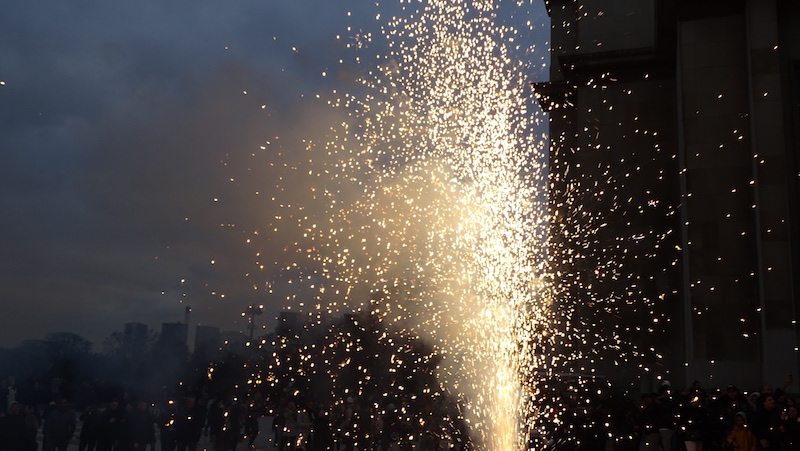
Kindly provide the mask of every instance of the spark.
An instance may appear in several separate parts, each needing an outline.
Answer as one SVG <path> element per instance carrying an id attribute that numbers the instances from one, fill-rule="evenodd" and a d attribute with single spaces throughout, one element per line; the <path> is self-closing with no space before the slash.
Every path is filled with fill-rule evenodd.
<path id="1" fill-rule="evenodd" d="M 644 351 L 622 347 L 618 325 L 607 325 L 611 333 L 599 339 L 590 333 L 602 326 L 575 314 L 575 305 L 554 299 L 579 290 L 590 304 L 611 316 L 631 307 L 651 313 L 650 304 L 638 305 L 641 280 L 607 300 L 597 288 L 601 281 L 625 279 L 627 270 L 615 252 L 627 242 L 665 241 L 672 233 L 637 232 L 601 245 L 597 241 L 609 222 L 573 204 L 578 217 L 549 216 L 545 140 L 535 132 L 538 122 L 528 90 L 529 64 L 519 59 L 520 31 L 495 20 L 502 0 L 429 0 L 399 16 L 374 18 L 382 24 L 382 37 L 363 32 L 342 34 L 358 65 L 367 66 L 352 93 L 334 91 L 306 96 L 348 116 L 332 126 L 323 140 L 304 140 L 305 159 L 297 161 L 277 150 L 265 171 L 276 181 L 267 223 L 258 239 L 282 249 L 294 262 L 257 260 L 259 272 L 275 279 L 263 284 L 267 293 L 285 292 L 285 309 L 310 319 L 306 329 L 325 324 L 334 314 L 351 313 L 354 330 L 326 328 L 324 345 L 291 353 L 290 338 L 260 345 L 275 350 L 272 365 L 291 369 L 298 375 L 327 371 L 342 406 L 349 395 L 359 396 L 375 377 L 358 364 L 372 341 L 393 349 L 387 364 L 393 394 L 411 390 L 399 376 L 434 365 L 437 386 L 427 386 L 416 395 L 456 394 L 478 450 L 523 450 L 530 431 L 542 429 L 543 418 L 560 425 L 559 407 L 548 400 L 562 382 L 574 387 L 590 385 L 594 344 L 619 351 L 620 362 Z M 592 256 L 592 248 L 608 259 L 594 270 L 595 283 L 580 281 L 561 267 L 564 262 L 574 266 Z M 614 175 L 606 173 L 611 189 L 592 192 L 596 203 L 613 197 L 612 213 L 636 201 L 613 190 Z M 566 236 L 586 237 L 583 248 L 553 248 L 549 232 L 552 224 Z M 368 56 L 370 45 L 381 37 L 390 45 L 387 55 Z M 556 383 L 555 369 L 571 361 L 583 363 Z M 343 389 L 336 374 L 359 373 L 358 383 Z M 635 208 L 641 213 L 664 206 L 648 193 L 648 200 Z M 407 344 L 417 337 L 431 348 L 425 356 Z M 590 123 L 583 132 L 598 141 L 599 128 Z M 273 369 L 263 369 L 262 380 L 271 380 Z M 652 316 L 648 328 L 668 320 Z M 637 130 L 637 135 L 657 136 L 657 131 Z M 617 177 L 636 177 L 638 167 Z M 604 74 L 602 83 L 614 84 L 617 80 Z M 420 416 L 417 423 L 430 424 Z"/>

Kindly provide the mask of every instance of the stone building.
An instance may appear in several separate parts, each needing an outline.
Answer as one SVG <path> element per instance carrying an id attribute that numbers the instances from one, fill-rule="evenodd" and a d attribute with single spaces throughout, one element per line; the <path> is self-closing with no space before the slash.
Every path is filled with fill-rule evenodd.
<path id="1" fill-rule="evenodd" d="M 795 323 L 800 302 L 797 291 L 800 280 L 800 235 L 798 193 L 800 142 L 800 2 L 786 0 L 544 0 L 552 22 L 550 81 L 533 85 L 539 101 L 550 117 L 551 198 L 553 253 L 561 269 L 559 298 L 573 336 L 595 332 L 635 346 L 604 351 L 587 349 L 575 351 L 581 344 L 569 344 L 580 358 L 600 361 L 601 371 L 613 372 L 615 356 L 640 363 L 647 373 L 684 383 L 697 379 L 708 385 L 735 383 L 751 389 L 763 382 L 777 385 L 789 374 L 798 374 L 798 329 Z"/>

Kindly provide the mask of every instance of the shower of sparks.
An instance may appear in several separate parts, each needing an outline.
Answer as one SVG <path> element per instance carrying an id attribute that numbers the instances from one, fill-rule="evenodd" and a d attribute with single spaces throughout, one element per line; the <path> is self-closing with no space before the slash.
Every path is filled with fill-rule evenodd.
<path id="1" fill-rule="evenodd" d="M 363 99 L 347 98 L 341 102 L 357 111 L 354 125 L 325 146 L 336 158 L 330 171 L 341 182 L 325 191 L 330 201 L 330 226 L 317 228 L 320 244 L 312 258 L 321 260 L 325 276 L 349 288 L 342 300 L 346 307 L 357 310 L 370 308 L 373 314 L 430 342 L 443 359 L 438 369 L 441 383 L 453 393 L 459 393 L 476 441 L 487 449 L 519 449 L 523 444 L 519 421 L 531 394 L 526 385 L 527 377 L 541 367 L 539 341 L 548 339 L 534 330 L 543 330 L 548 302 L 543 280 L 546 204 L 542 148 L 534 146 L 533 119 L 527 105 L 525 66 L 510 57 L 516 30 L 492 22 L 497 6 L 489 1 L 460 2 L 431 1 L 404 17 L 394 17 L 383 30 L 392 50 L 378 69 L 362 80 L 372 93 Z"/>
<path id="2" fill-rule="evenodd" d="M 377 67 L 360 77 L 364 93 L 326 96 L 331 107 L 347 110 L 349 117 L 332 129 L 327 142 L 307 142 L 308 161 L 292 167 L 309 197 L 305 198 L 294 192 L 274 201 L 282 208 L 271 223 L 271 232 L 293 229 L 295 242 L 283 250 L 303 258 L 282 268 L 281 279 L 295 286 L 286 303 L 320 324 L 330 315 L 349 311 L 365 314 L 401 335 L 421 338 L 437 357 L 438 388 L 458 397 L 474 444 L 481 450 L 520 450 L 527 444 L 527 422 L 540 395 L 534 379 L 552 364 L 544 359 L 550 346 L 550 291 L 546 277 L 547 213 L 545 150 L 535 134 L 527 63 L 514 60 L 519 32 L 512 27 L 494 23 L 500 3 L 493 0 L 453 1 L 432 0 L 401 7 L 404 15 L 391 18 L 382 28 L 390 53 L 379 57 Z M 366 48 L 375 37 L 361 33 L 347 41 L 354 50 Z M 342 359 L 331 373 L 339 372 L 356 360 Z M 399 348 L 390 363 L 410 361 Z M 344 345 L 350 351 L 361 346 L 355 342 Z M 298 295 L 301 284 L 311 290 Z M 267 292 L 273 292 L 274 282 L 267 283 Z"/>

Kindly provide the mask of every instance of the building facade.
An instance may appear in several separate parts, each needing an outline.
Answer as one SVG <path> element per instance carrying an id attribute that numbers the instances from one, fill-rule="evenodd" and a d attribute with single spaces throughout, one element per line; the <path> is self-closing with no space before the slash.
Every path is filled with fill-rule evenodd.
<path id="1" fill-rule="evenodd" d="M 686 383 L 696 379 L 711 385 L 733 383 L 755 389 L 761 382 L 775 384 L 800 371 L 796 317 L 800 304 L 797 292 L 800 277 L 800 206 L 798 199 L 800 140 L 800 3 L 786 0 L 545 0 L 552 27 L 551 80 L 533 85 L 540 104 L 550 115 L 551 204 L 553 252 L 562 274 L 559 298 L 570 321 L 633 345 L 613 350 L 641 363 L 643 371 Z M 615 357 L 601 356 L 603 371 L 613 371 Z"/>

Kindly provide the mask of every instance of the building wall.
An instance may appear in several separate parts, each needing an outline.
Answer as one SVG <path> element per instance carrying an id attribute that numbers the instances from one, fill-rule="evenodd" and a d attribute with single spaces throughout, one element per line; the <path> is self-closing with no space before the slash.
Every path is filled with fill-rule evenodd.
<path id="1" fill-rule="evenodd" d="M 651 0 L 618 0 L 613 2 L 605 1 L 581 2 L 579 13 L 584 16 L 578 23 L 579 29 L 577 37 L 580 53 L 591 53 L 611 51 L 623 49 L 654 48 L 656 41 L 656 33 L 655 2 Z"/>
<path id="2" fill-rule="evenodd" d="M 787 148 L 786 171 L 789 188 L 788 193 L 788 202 L 789 206 L 788 217 L 788 232 L 791 243 L 792 267 L 792 276 L 794 290 L 792 294 L 795 312 L 800 311 L 800 297 L 796 289 L 800 284 L 800 224 L 800 160 L 800 2 L 784 0 L 778 2 L 778 9 L 780 61 L 784 89 L 781 94 L 786 100 L 784 104 L 785 130 L 784 134 Z M 797 335 L 800 331 L 795 326 L 794 342 L 800 342 Z"/>
<path id="3" fill-rule="evenodd" d="M 636 383 L 630 368 L 640 365 L 652 375 L 683 364 L 682 318 L 680 286 L 680 215 L 676 213 L 680 202 L 675 93 L 674 63 L 664 57 L 655 33 L 659 28 L 655 15 L 656 2 L 637 2 L 627 15 L 618 2 L 548 2 L 553 28 L 553 64 L 550 83 L 535 86 L 550 113 L 551 198 L 553 255 L 559 275 L 557 282 L 563 318 L 564 350 L 568 355 L 565 371 L 583 372 L 586 367 Z M 659 352 L 664 348 L 681 352 Z"/>
<path id="4" fill-rule="evenodd" d="M 800 230 L 797 222 L 796 171 L 787 172 L 787 167 L 796 167 L 797 148 L 792 145 L 793 119 L 791 110 L 785 107 L 793 89 L 789 73 L 792 63 L 797 61 L 797 30 L 800 25 L 800 11 L 794 2 L 758 0 L 749 0 L 747 4 L 747 54 L 749 59 L 752 144 L 757 192 L 758 235 L 761 252 L 760 267 L 764 333 L 763 350 L 764 380 L 771 381 L 789 374 L 797 374 L 797 331 L 795 325 L 797 310 L 795 267 L 797 254 L 792 252 L 797 246 Z M 781 39 L 781 33 L 789 40 Z"/>
<path id="5" fill-rule="evenodd" d="M 800 8 L 790 2 L 778 0 L 716 1 L 647 1 L 641 2 L 546 0 L 552 23 L 553 65 L 550 82 L 534 86 L 545 109 L 550 111 L 553 235 L 566 287 L 559 293 L 574 321 L 586 321 L 602 334 L 617 334 L 642 352 L 637 354 L 650 375 L 658 374 L 678 383 L 698 379 L 710 385 L 732 383 L 755 388 L 762 382 L 775 384 L 798 371 L 795 286 L 798 280 L 797 173 L 797 105 L 791 102 L 799 50 Z"/>
<path id="6" fill-rule="evenodd" d="M 686 334 L 693 342 L 686 359 L 692 364 L 701 365 L 707 361 L 726 361 L 747 360 L 758 354 L 758 284 L 754 202 L 755 185 L 751 184 L 753 164 L 749 132 L 749 105 L 744 22 L 739 14 L 682 21 L 678 24 L 679 44 L 678 48 L 679 100 L 682 104 L 680 117 L 683 134 L 682 145 L 686 170 L 685 207 L 688 213 L 686 252 L 688 256 L 688 282 L 691 301 L 691 328 Z M 721 324 L 735 325 L 722 330 L 714 325 Z"/>

